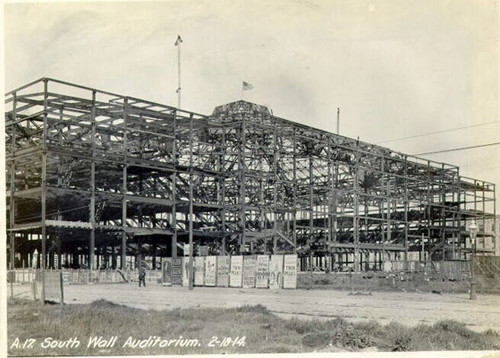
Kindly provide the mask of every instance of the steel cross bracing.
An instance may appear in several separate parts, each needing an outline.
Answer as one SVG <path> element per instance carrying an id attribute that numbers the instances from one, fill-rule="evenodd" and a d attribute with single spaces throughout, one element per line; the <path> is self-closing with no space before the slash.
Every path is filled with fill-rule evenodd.
<path id="1" fill-rule="evenodd" d="M 35 248 L 40 256 L 42 266 L 126 267 L 128 258 L 138 255 L 157 258 L 182 254 L 181 247 L 188 242 L 190 226 L 196 246 L 208 246 L 211 254 L 296 252 L 301 256 L 324 254 L 359 271 L 368 261 L 379 267 L 386 260 L 402 259 L 422 250 L 435 259 L 463 259 L 469 252 L 467 227 L 472 219 L 483 223 L 495 215 L 495 185 L 484 181 L 460 177 L 458 167 L 410 156 L 378 146 L 323 131 L 273 116 L 266 107 L 243 101 L 216 107 L 212 115 L 206 116 L 147 101 L 45 78 L 6 94 L 6 142 L 9 260 L 11 266 L 32 262 Z M 478 237 L 488 238 L 483 229 Z M 189 214 L 192 200 L 193 220 Z"/>

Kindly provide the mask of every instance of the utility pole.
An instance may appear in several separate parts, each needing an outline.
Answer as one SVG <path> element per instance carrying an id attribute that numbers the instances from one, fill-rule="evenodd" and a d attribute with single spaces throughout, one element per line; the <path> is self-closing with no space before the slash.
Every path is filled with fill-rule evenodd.
<path id="1" fill-rule="evenodd" d="M 176 92 L 178 96 L 178 103 L 177 108 L 180 109 L 181 107 L 181 45 L 183 41 L 179 34 L 178 36 L 175 45 L 177 47 L 178 51 L 178 86 Z"/>
<path id="2" fill-rule="evenodd" d="M 337 127 L 336 134 L 339 135 L 340 118 L 340 109 L 338 106 L 337 111 Z"/>

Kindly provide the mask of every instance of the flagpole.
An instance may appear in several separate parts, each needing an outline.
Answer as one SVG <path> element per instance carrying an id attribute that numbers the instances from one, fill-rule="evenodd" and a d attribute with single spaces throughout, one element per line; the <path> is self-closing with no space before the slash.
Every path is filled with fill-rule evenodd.
<path id="1" fill-rule="evenodd" d="M 179 34 L 178 37 L 175 43 L 175 47 L 176 45 L 178 49 L 178 87 L 176 93 L 177 91 L 178 97 L 178 103 L 177 108 L 180 109 L 181 107 L 181 47 L 182 39 Z"/>
<path id="2" fill-rule="evenodd" d="M 178 49 L 178 109 L 182 108 L 181 107 L 181 46 L 179 42 Z"/>
<path id="3" fill-rule="evenodd" d="M 340 120 L 340 108 L 337 108 L 337 131 L 336 129 L 337 135 L 339 134 Z"/>
<path id="4" fill-rule="evenodd" d="M 244 91 L 247 91 L 253 89 L 253 86 L 251 84 L 244 81 L 242 81 L 241 96 L 242 101 L 243 99 L 243 95 Z"/>

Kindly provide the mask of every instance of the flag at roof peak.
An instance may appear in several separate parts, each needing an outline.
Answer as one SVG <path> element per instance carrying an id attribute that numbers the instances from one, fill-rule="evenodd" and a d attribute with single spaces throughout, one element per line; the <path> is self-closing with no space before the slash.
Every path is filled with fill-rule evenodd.
<path id="1" fill-rule="evenodd" d="M 247 91 L 245 90 L 250 90 L 254 88 L 250 83 L 243 81 L 242 82 L 242 90 Z"/>

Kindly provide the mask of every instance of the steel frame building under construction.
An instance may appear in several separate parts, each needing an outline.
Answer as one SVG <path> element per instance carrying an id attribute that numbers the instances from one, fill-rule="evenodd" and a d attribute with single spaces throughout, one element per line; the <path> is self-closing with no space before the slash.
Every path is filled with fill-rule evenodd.
<path id="1" fill-rule="evenodd" d="M 274 116 L 266 107 L 243 101 L 216 107 L 212 115 L 206 116 L 151 102 L 50 79 L 43 78 L 6 94 L 6 147 L 8 246 L 10 267 L 32 264 L 43 267 L 80 266 L 125 268 L 130 259 L 137 256 L 150 257 L 154 263 L 161 257 L 182 255 L 182 246 L 193 240 L 195 247 L 206 247 L 209 254 L 264 253 L 296 253 L 301 257 L 329 257 L 330 262 L 360 270 L 369 266 L 377 270 L 385 260 L 404 260 L 418 251 L 433 259 L 465 259 L 470 250 L 467 228 L 472 219 L 481 224 L 495 217 L 495 184 L 460 176 L 458 167 L 396 152 L 386 148 L 316 129 Z M 487 248 L 479 249 L 479 253 L 490 254 Z M 477 236 L 487 238 L 484 229 Z"/>

